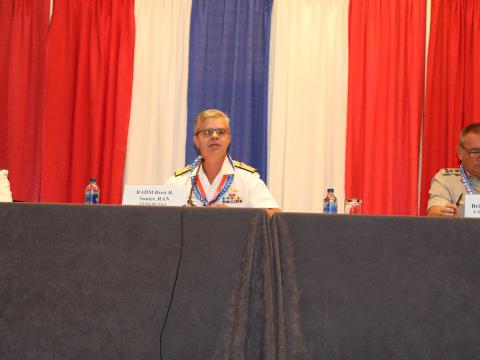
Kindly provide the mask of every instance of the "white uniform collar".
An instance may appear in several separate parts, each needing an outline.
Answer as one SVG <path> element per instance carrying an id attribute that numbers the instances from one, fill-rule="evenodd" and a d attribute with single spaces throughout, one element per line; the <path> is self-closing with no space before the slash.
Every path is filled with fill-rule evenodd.
<path id="1" fill-rule="evenodd" d="M 212 184 L 220 177 L 220 178 L 226 175 L 234 174 L 235 173 L 235 169 L 233 163 L 233 161 L 229 155 L 227 154 L 221 167 L 220 170 Z M 207 178 L 202 165 L 202 167 L 199 171 L 199 176 L 201 173 L 201 179 Z"/>

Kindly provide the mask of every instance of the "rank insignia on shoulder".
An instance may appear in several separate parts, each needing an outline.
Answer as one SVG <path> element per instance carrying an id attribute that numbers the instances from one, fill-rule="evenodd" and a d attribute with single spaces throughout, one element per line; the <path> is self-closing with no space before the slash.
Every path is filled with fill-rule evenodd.
<path id="1" fill-rule="evenodd" d="M 458 168 L 445 168 L 442 174 L 444 176 L 460 176 L 461 174 L 460 169 Z"/>
<path id="2" fill-rule="evenodd" d="M 187 165 L 187 166 L 180 170 L 176 172 L 175 173 L 175 177 L 179 176 L 191 170 L 191 165 Z"/>
<path id="3" fill-rule="evenodd" d="M 248 165 L 238 161 L 235 161 L 233 162 L 235 167 L 238 168 L 248 171 L 252 173 L 254 173 L 258 171 L 258 170 Z"/>

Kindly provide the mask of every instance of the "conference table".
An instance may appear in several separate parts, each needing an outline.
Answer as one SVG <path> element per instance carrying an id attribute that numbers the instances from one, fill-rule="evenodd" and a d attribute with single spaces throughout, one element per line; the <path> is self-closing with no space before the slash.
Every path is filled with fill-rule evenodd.
<path id="1" fill-rule="evenodd" d="M 410 359 L 477 359 L 480 353 L 480 222 L 475 219 L 448 219 L 417 217 L 280 213 L 269 219 L 262 209 L 194 208 L 12 203 L 0 205 L 0 359 Z"/>

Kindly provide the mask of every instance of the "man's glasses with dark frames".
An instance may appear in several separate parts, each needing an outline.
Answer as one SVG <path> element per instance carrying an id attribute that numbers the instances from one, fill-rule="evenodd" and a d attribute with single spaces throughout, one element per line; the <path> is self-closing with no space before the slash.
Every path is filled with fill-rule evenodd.
<path id="1" fill-rule="evenodd" d="M 222 137 L 228 134 L 229 132 L 229 130 L 225 128 L 208 128 L 206 129 L 200 130 L 195 133 L 195 135 L 199 135 L 200 134 L 204 137 L 206 138 L 211 137 L 214 133 L 214 132 L 220 137 Z"/>
<path id="2" fill-rule="evenodd" d="M 479 160 L 480 158 L 480 149 L 466 149 L 465 147 L 461 146 L 465 151 L 468 155 L 471 160 Z"/>

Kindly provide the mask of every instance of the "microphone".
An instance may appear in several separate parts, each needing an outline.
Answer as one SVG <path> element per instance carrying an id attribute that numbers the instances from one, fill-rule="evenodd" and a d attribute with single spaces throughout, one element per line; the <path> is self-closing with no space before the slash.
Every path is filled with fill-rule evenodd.
<path id="1" fill-rule="evenodd" d="M 196 183 L 198 176 L 199 170 L 205 159 L 202 157 L 201 157 L 199 162 L 197 168 L 194 178 L 194 182 Z M 191 189 L 189 195 L 187 203 L 188 206 L 195 206 L 193 203 L 192 197 L 193 193 L 193 182 L 191 185 Z"/>

